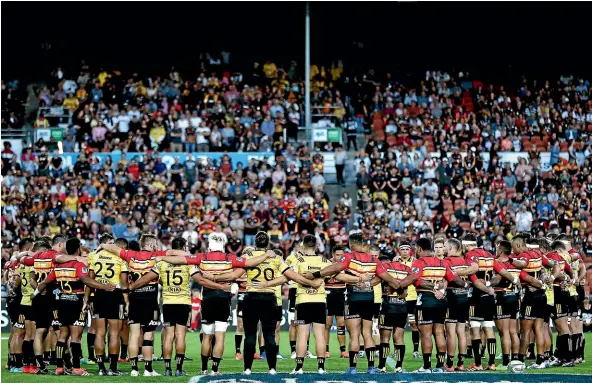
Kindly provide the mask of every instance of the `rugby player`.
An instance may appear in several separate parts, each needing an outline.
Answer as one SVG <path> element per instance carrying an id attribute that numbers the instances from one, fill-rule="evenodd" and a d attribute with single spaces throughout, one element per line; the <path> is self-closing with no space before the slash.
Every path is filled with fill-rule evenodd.
<path id="1" fill-rule="evenodd" d="M 407 304 L 408 320 L 412 332 L 413 354 L 413 358 L 419 358 L 419 345 L 420 337 L 415 318 L 415 311 L 417 300 L 417 294 L 415 286 L 413 285 L 407 287 L 407 295 L 406 300 Z M 399 246 L 399 256 L 397 260 L 407 267 L 411 267 L 413 262 L 417 258 L 411 255 L 412 251 L 410 243 L 406 241 L 402 241 Z"/>
<path id="2" fill-rule="evenodd" d="M 372 328 L 374 312 L 374 294 L 373 287 L 368 280 L 363 287 L 348 283 L 346 287 L 347 291 L 345 309 L 346 326 L 350 335 L 349 350 L 349 367 L 347 374 L 357 374 L 357 357 L 360 347 L 360 332 L 363 337 L 368 363 L 368 373 L 376 373 L 380 371 L 374 366 L 375 354 L 375 347 L 372 335 Z M 349 241 L 351 252 L 345 254 L 334 264 L 314 273 L 307 272 L 305 276 L 308 280 L 334 275 L 343 271 L 359 278 L 359 282 L 365 282 L 367 277 L 372 278 L 376 276 L 385 281 L 395 289 L 400 288 L 400 283 L 391 276 L 377 259 L 365 251 L 364 239 L 362 233 L 354 232 L 349 237 Z"/>
<path id="3" fill-rule="evenodd" d="M 326 304 L 326 295 L 323 280 L 319 279 L 311 282 L 299 274 L 312 271 L 318 271 L 329 265 L 330 261 L 324 257 L 317 254 L 317 240 L 315 236 L 309 234 L 304 237 L 300 245 L 300 251 L 292 262 L 291 267 L 297 274 L 287 273 L 270 281 L 265 280 L 254 282 L 253 285 L 260 288 L 279 286 L 288 282 L 289 278 L 297 276 L 296 280 L 304 283 L 296 283 L 296 294 L 295 317 L 294 322 L 297 328 L 296 367 L 291 373 L 296 374 L 303 374 L 303 366 L 307 351 L 311 325 L 314 332 L 317 355 L 318 373 L 326 373 L 325 366 L 325 359 L 322 355 L 326 346 L 325 331 L 327 311 Z"/>
<path id="4" fill-rule="evenodd" d="M 58 319 L 61 325 L 56 348 L 57 358 L 57 367 L 54 375 L 67 375 L 90 376 L 88 372 L 80 367 L 80 360 L 82 356 L 81 338 L 86 322 L 87 301 L 85 299 L 85 286 L 106 291 L 112 291 L 117 287 L 112 284 L 102 284 L 89 277 L 87 265 L 76 260 L 57 264 L 44 280 L 38 284 L 31 297 L 36 296 L 54 283 L 58 284 L 60 291 L 59 300 L 57 305 L 58 311 Z M 65 248 L 68 255 L 75 256 L 80 255 L 80 240 L 76 237 L 67 240 Z M 67 356 L 65 351 L 68 347 L 68 339 L 71 350 L 72 371 L 67 371 L 68 367 Z M 64 369 L 64 362 L 66 358 L 66 369 Z"/>
<path id="5" fill-rule="evenodd" d="M 381 284 L 379 279 L 377 279 L 377 284 L 373 286 L 374 300 L 374 312 L 372 332 L 375 349 L 375 354 L 379 354 L 379 350 L 376 350 L 376 345 L 380 345 L 381 338 L 379 328 L 379 320 L 381 308 L 382 298 L 383 293 Z M 380 256 L 381 252 L 379 247 L 375 245 L 369 245 L 368 251 L 377 261 Z M 360 353 L 358 354 L 358 358 L 363 357 L 362 346 L 360 348 Z"/>
<path id="6" fill-rule="evenodd" d="M 296 296 L 297 288 L 293 281 L 288 281 L 289 289 L 288 299 L 289 301 L 288 318 L 290 326 L 289 329 L 289 339 L 291 351 L 291 359 L 295 359 L 296 357 L 297 327 L 294 322 L 296 300 Z M 291 267 L 298 256 L 300 256 L 301 241 L 295 245 L 294 251 L 285 259 L 285 264 Z"/>
<path id="7" fill-rule="evenodd" d="M 129 308 L 128 286 L 129 268 L 128 264 L 117 255 L 105 250 L 100 250 L 89 255 L 89 276 L 100 284 L 119 286 L 121 288 L 114 291 L 97 290 L 92 299 L 92 318 L 95 327 L 94 348 L 95 357 L 99 366 L 99 375 L 117 376 L 122 374 L 117 369 L 120 347 L 120 335 L 123 321 Z M 109 329 L 109 342 L 108 346 L 109 356 L 109 371 L 105 367 L 105 336 L 107 332 L 107 325 Z M 113 237 L 107 233 L 101 236 L 101 244 L 108 244 L 113 242 Z M 118 240 L 117 246 L 126 249 L 128 244 Z M 91 290 L 87 289 L 87 300 L 90 300 Z"/>
<path id="8" fill-rule="evenodd" d="M 326 359 L 330 356 L 329 344 L 330 332 L 334 319 L 337 327 L 337 337 L 340 347 L 340 354 L 341 358 L 348 358 L 345 343 L 346 338 L 345 335 L 345 320 L 344 316 L 346 284 L 342 281 L 337 280 L 334 275 L 329 277 L 325 278 L 325 289 L 327 296 L 327 311 L 326 334 L 327 345 L 326 346 Z M 336 262 L 345 254 L 345 247 L 341 246 L 335 246 L 332 251 L 332 262 Z"/>
<path id="9" fill-rule="evenodd" d="M 237 304 L 236 308 L 237 316 L 237 327 L 235 333 L 235 360 L 243 360 L 243 356 L 241 352 L 241 347 L 244 334 L 244 328 L 242 316 L 243 316 L 244 303 L 244 299 L 246 292 L 246 281 L 247 283 L 246 275 L 242 275 L 244 276 L 234 282 L 238 284 L 237 297 Z"/>

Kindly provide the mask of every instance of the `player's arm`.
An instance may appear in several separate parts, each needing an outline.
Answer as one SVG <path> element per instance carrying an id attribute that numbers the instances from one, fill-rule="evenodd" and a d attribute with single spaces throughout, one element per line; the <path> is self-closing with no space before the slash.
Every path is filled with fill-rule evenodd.
<path id="1" fill-rule="evenodd" d="M 224 273 L 218 274 L 203 274 L 202 272 L 203 277 L 211 280 L 217 282 L 226 282 L 235 281 L 235 280 L 240 278 L 246 271 L 245 269 L 241 268 L 236 268 L 232 270 L 232 271 Z"/>
<path id="2" fill-rule="evenodd" d="M 528 265 L 528 260 L 522 257 L 510 257 L 509 260 L 512 264 L 512 265 L 518 269 L 522 270 L 523 269 Z"/>
<path id="3" fill-rule="evenodd" d="M 366 274 L 363 276 L 356 276 L 348 274 L 344 272 L 342 272 L 333 277 L 338 281 L 353 284 L 370 281 L 371 283 L 376 281 L 377 279 L 377 282 L 373 284 L 373 286 L 381 282 L 380 278 L 379 278 L 374 275 L 370 274 Z"/>
<path id="4" fill-rule="evenodd" d="M 459 276 L 467 276 L 473 274 L 474 274 L 478 271 L 479 267 L 478 268 L 478 263 L 474 262 L 470 262 L 470 264 L 467 260 L 467 262 L 469 265 L 467 268 L 456 271 L 454 272 Z"/>
<path id="5" fill-rule="evenodd" d="M 130 290 L 134 290 L 144 286 L 150 283 L 155 280 L 157 280 L 159 276 L 154 270 L 150 270 L 150 271 L 146 273 L 138 280 L 132 283 L 129 287 Z"/>
<path id="6" fill-rule="evenodd" d="M 311 280 L 321 278 L 326 276 L 338 274 L 346 268 L 345 263 L 341 262 L 336 262 L 326 267 L 319 271 L 313 273 L 307 272 L 303 274 L 304 278 Z"/>
<path id="7" fill-rule="evenodd" d="M 519 280 L 519 277 L 516 277 L 505 268 L 503 267 L 501 263 L 495 261 L 493 270 L 504 278 L 510 281 L 514 284 L 518 284 Z M 513 262 L 512 264 L 516 267 L 516 266 Z"/>
<path id="8" fill-rule="evenodd" d="M 32 287 L 36 289 L 38 286 L 38 282 L 36 279 L 36 274 L 34 271 L 30 271 L 29 276 L 29 283 L 30 283 Z"/>
<path id="9" fill-rule="evenodd" d="M 490 280 L 490 286 L 497 286 L 501 281 L 503 277 L 501 275 L 497 274 L 495 274 Z"/>
<path id="10" fill-rule="evenodd" d="M 119 256 L 121 252 L 123 249 L 116 245 L 111 243 L 105 243 L 107 244 L 102 244 L 95 250 L 95 254 L 102 250 L 115 254 Z"/>
<path id="11" fill-rule="evenodd" d="M 546 286 L 540 280 L 536 279 L 527 273 L 523 271 L 519 274 L 519 278 L 523 281 L 524 281 L 530 285 L 539 289 L 543 288 L 543 286 Z"/>
<path id="12" fill-rule="evenodd" d="M 578 262 L 580 263 L 579 266 L 578 280 L 581 285 L 585 285 L 586 281 L 586 275 L 587 277 L 586 271 L 586 267 L 582 259 L 579 259 Z"/>
<path id="13" fill-rule="evenodd" d="M 46 289 L 47 285 L 52 282 L 56 280 L 56 276 L 54 271 L 52 271 L 43 281 L 39 283 L 35 291 L 33 292 L 32 297 L 33 298 Z"/>
<path id="14" fill-rule="evenodd" d="M 217 283 L 209 279 L 205 278 L 203 274 L 199 273 L 195 273 L 191 276 L 194 281 L 198 283 L 202 286 L 209 289 L 216 290 L 226 291 L 230 292 L 231 290 L 231 286 L 227 284 L 225 284 Z"/>
<path id="15" fill-rule="evenodd" d="M 116 288 L 115 287 L 114 285 L 106 284 L 102 284 L 91 278 L 89 277 L 91 276 L 85 275 L 87 276 L 82 276 L 80 277 L 80 281 L 87 286 L 92 288 L 97 289 L 108 291 L 112 291 Z"/>
<path id="16" fill-rule="evenodd" d="M 88 260 L 86 257 L 75 256 L 60 254 L 61 255 L 57 255 L 54 259 L 55 264 L 60 264 L 73 261 L 77 261 L 83 263 L 83 264 L 87 264 Z"/>
<path id="17" fill-rule="evenodd" d="M 405 288 L 411 285 L 415 284 L 416 280 L 417 282 L 418 277 L 412 274 L 409 274 L 408 276 L 401 281 L 400 282 L 400 286 L 401 288 Z"/>
<path id="18" fill-rule="evenodd" d="M 124 299 L 126 310 L 126 312 L 129 307 L 129 271 L 121 271 L 120 274 L 120 279 L 119 284 L 121 288 L 122 292 L 122 295 Z"/>
<path id="19" fill-rule="evenodd" d="M 271 257 L 275 257 L 276 255 L 274 251 L 272 250 L 267 250 L 264 254 L 257 256 L 253 257 L 249 257 L 245 262 L 245 267 L 248 268 L 256 267 L 257 266 L 266 260 Z"/>
<path id="20" fill-rule="evenodd" d="M 493 295 L 494 294 L 494 290 L 492 287 L 488 286 L 481 280 L 477 278 L 474 278 L 476 279 L 472 281 L 473 286 L 479 290 L 489 295 Z"/>
<path id="21" fill-rule="evenodd" d="M 376 272 L 376 276 L 387 283 L 393 288 L 395 289 L 399 289 L 401 287 L 401 283 L 393 277 L 392 277 L 383 267 L 381 271 L 377 266 Z"/>
<path id="22" fill-rule="evenodd" d="M 272 287 L 278 286 L 288 282 L 290 280 L 284 275 L 282 275 L 270 281 L 266 281 L 252 282 L 253 286 L 257 288 L 261 288 Z M 307 279 L 304 279 L 307 281 L 307 285 L 311 281 Z"/>
<path id="23" fill-rule="evenodd" d="M 283 276 L 287 279 L 291 280 L 298 283 L 302 285 L 309 286 L 317 289 L 321 287 L 324 281 L 322 278 L 318 278 L 311 280 L 308 279 L 304 276 L 296 272 L 289 268 L 283 272 Z"/>

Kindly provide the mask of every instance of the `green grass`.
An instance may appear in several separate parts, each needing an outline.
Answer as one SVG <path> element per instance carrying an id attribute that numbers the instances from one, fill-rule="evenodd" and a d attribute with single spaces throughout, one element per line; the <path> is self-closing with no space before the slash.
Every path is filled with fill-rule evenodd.
<path id="1" fill-rule="evenodd" d="M 220 372 L 225 373 L 238 373 L 243 371 L 243 361 L 235 361 L 234 332 L 228 332 L 226 338 L 224 358 L 221 364 Z M 198 333 L 187 333 L 187 356 L 195 360 L 191 362 L 185 362 L 184 369 L 191 375 L 197 374 L 200 369 L 200 345 Z M 543 370 L 536 370 L 535 373 L 565 373 L 592 374 L 592 334 L 587 333 L 586 363 L 572 368 L 555 368 Z M 348 360 L 339 358 L 339 347 L 335 333 L 331 333 L 331 358 L 327 360 L 326 367 L 329 371 L 342 372 L 348 368 Z M 56 377 L 19 374 L 11 374 L 2 370 L 2 381 L 8 382 L 31 383 L 55 381 Z M 295 367 L 295 361 L 290 359 L 290 350 L 287 332 L 282 332 L 281 337 L 280 349 L 282 354 L 286 359 L 278 361 L 278 372 L 289 372 Z M 404 365 L 405 371 L 413 371 L 421 366 L 421 359 L 412 359 L 412 353 L 411 332 L 406 332 L 406 356 Z M 84 366 L 95 376 L 83 378 L 90 383 L 104 379 L 97 376 L 97 365 L 92 365 Z M 262 360 L 255 360 L 253 368 L 253 372 L 267 372 L 267 362 Z M 306 371 L 316 371 L 316 360 L 307 359 L 304 367 Z M 7 353 L 7 340 L 2 340 L 2 365 L 6 365 Z M 160 373 L 164 372 L 163 361 L 154 362 L 155 370 Z M 160 334 L 156 335 L 155 346 L 156 354 L 160 354 Z M 366 367 L 366 358 L 358 362 L 359 369 L 363 371 Z M 130 368 L 129 363 L 121 364 L 119 369 L 129 372 Z M 156 381 L 163 378 L 140 378 L 144 381 Z M 84 335 L 83 354 L 87 356 L 85 339 Z M 170 378 L 179 381 L 187 381 L 187 378 Z M 466 360 L 465 367 L 470 364 L 472 360 Z M 140 363 L 140 372 L 143 372 L 143 363 Z M 122 378 L 113 378 L 122 380 L 131 378 L 127 376 Z M 311 350 L 313 349 L 314 337 L 311 341 Z M 62 379 L 80 379 L 75 377 L 68 377 Z M 533 373 L 533 369 L 526 372 Z M 7 337 L 7 333 L 2 336 Z"/>

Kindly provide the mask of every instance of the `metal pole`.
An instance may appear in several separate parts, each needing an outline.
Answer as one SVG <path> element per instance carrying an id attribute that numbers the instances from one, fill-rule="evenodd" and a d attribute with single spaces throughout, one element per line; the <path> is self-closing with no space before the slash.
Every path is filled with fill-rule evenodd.
<path id="1" fill-rule="evenodd" d="M 314 147 L 314 136 L 312 128 L 312 119 L 311 102 L 310 95 L 311 91 L 310 86 L 311 82 L 310 75 L 310 69 L 311 65 L 310 60 L 310 8 L 308 0 L 306 3 L 305 31 L 305 127 L 310 134 L 310 138 L 311 148 Z"/>

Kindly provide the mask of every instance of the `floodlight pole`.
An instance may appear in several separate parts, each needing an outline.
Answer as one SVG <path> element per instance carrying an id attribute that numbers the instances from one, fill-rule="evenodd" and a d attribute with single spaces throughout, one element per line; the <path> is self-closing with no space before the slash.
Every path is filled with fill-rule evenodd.
<path id="1" fill-rule="evenodd" d="M 306 1 L 305 31 L 305 127 L 310 135 L 310 140 L 311 148 L 315 147 L 314 146 L 314 133 L 312 129 L 312 121 L 311 100 L 310 95 L 311 91 L 310 87 L 311 83 L 310 74 L 310 69 L 311 65 L 310 60 L 310 8 L 309 1 Z"/>

